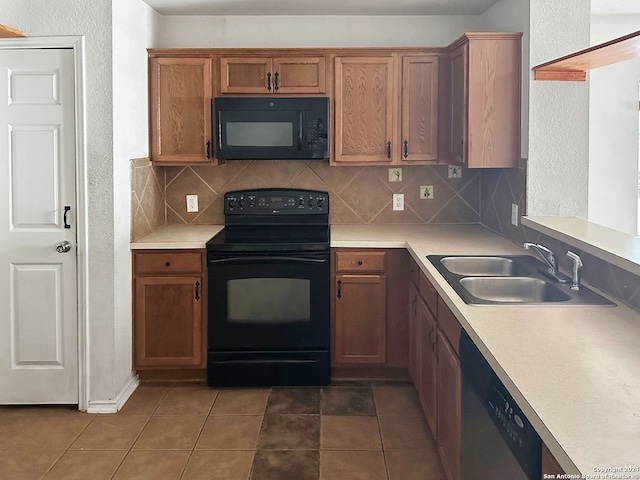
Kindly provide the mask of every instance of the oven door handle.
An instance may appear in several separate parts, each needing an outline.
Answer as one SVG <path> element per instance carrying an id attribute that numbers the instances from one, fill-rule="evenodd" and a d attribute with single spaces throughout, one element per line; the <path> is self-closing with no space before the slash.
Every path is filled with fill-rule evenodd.
<path id="1" fill-rule="evenodd" d="M 320 259 L 301 257 L 273 256 L 254 256 L 250 257 L 234 257 L 214 259 L 209 259 L 208 264 L 233 263 L 237 263 L 237 264 L 254 262 L 275 262 L 304 263 L 323 264 L 327 262 L 326 258 Z"/>

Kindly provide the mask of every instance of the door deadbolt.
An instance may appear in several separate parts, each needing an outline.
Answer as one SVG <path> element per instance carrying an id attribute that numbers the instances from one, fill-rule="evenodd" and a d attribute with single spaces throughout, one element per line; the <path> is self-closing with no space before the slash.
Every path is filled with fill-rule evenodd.
<path id="1" fill-rule="evenodd" d="M 71 243 L 68 241 L 63 241 L 56 246 L 56 251 L 59 253 L 65 253 L 70 251 L 71 249 Z"/>

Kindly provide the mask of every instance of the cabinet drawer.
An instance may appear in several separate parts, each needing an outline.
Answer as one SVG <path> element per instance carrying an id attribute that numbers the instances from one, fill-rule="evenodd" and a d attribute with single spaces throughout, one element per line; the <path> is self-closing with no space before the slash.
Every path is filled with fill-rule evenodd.
<path id="1" fill-rule="evenodd" d="M 344 251 L 336 253 L 336 272 L 385 272 L 385 252 L 347 252 Z"/>
<path id="2" fill-rule="evenodd" d="M 455 316 L 441 298 L 438 298 L 438 323 L 440 329 L 448 339 L 456 354 L 459 355 L 459 341 L 461 333 L 461 325 Z"/>
<path id="3" fill-rule="evenodd" d="M 431 283 L 426 277 L 423 272 L 419 271 L 419 290 L 420 294 L 427 304 L 434 316 L 438 317 L 437 303 L 438 305 L 438 297 L 437 293 L 435 289 Z"/>
<path id="4" fill-rule="evenodd" d="M 202 270 L 202 254 L 199 252 L 164 252 L 155 252 L 135 253 L 134 258 L 134 271 L 136 275 L 148 274 L 181 273 L 200 273 Z"/>

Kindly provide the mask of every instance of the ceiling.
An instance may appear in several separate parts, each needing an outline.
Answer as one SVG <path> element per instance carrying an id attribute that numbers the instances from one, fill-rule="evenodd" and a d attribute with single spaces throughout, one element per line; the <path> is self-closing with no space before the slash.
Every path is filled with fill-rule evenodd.
<path id="1" fill-rule="evenodd" d="M 499 0 L 147 0 L 143 0 L 161 15 L 478 15 L 484 13 Z M 640 0 L 592 0 L 592 14 L 640 14 Z"/>
<path id="2" fill-rule="evenodd" d="M 499 0 L 314 0 L 158 0 L 143 0 L 160 14 L 165 15 L 475 15 L 482 14 Z"/>

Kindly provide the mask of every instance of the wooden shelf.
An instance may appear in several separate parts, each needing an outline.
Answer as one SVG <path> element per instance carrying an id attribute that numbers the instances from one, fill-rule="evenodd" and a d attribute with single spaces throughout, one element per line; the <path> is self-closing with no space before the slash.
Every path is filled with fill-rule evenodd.
<path id="1" fill-rule="evenodd" d="M 535 80 L 585 81 L 587 70 L 635 58 L 640 57 L 640 30 L 627 35 L 574 53 L 545 63 L 532 68 Z"/>

